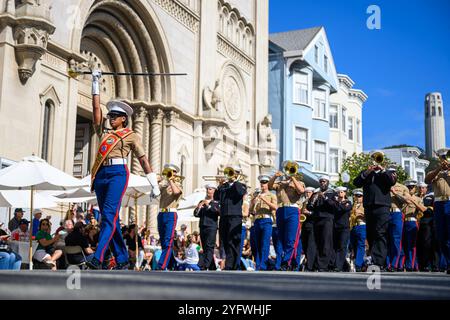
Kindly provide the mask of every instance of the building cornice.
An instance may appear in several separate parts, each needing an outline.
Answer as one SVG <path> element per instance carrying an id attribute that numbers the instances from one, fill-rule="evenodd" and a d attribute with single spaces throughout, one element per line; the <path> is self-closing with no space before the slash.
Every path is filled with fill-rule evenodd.
<path id="1" fill-rule="evenodd" d="M 177 0 L 152 0 L 159 6 L 167 13 L 174 18 L 188 29 L 194 33 L 198 33 L 199 29 L 200 20 L 200 16 L 198 14 L 181 2 Z"/>
<path id="2" fill-rule="evenodd" d="M 362 90 L 356 89 L 350 89 L 349 92 L 349 97 L 354 98 L 355 98 L 361 101 L 361 105 L 362 104 L 366 102 L 368 98 L 367 94 L 365 94 Z"/>

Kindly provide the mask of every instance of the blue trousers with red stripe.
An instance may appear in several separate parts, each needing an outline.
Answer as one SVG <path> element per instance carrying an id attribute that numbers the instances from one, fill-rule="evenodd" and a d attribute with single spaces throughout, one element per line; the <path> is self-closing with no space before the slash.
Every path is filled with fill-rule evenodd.
<path id="1" fill-rule="evenodd" d="M 444 267 L 446 264 L 447 269 L 450 269 L 450 201 L 436 201 L 434 204 L 434 211 L 437 237 L 438 239 L 441 252 L 444 258 L 441 264 Z"/>
<path id="2" fill-rule="evenodd" d="M 158 262 L 158 270 L 164 270 L 168 269 L 169 265 L 173 259 L 173 246 L 175 239 L 175 234 L 177 222 L 178 217 L 176 212 L 160 212 L 157 217 L 158 227 L 162 251 L 160 258 Z"/>
<path id="3" fill-rule="evenodd" d="M 364 263 L 365 250 L 366 246 L 365 247 L 366 235 L 366 225 L 358 225 L 360 226 L 355 226 L 351 231 L 350 238 L 351 246 L 355 256 L 355 267 L 358 268 L 362 268 Z"/>
<path id="4" fill-rule="evenodd" d="M 105 254 L 110 244 L 117 263 L 128 263 L 128 252 L 121 232 L 119 215 L 122 199 L 128 184 L 129 171 L 126 165 L 114 165 L 112 166 L 102 166 L 99 170 L 94 181 L 94 187 L 101 215 L 99 241 L 97 249 L 94 256 L 98 261 L 103 262 Z"/>
<path id="5" fill-rule="evenodd" d="M 256 266 L 256 270 L 267 270 L 267 265 L 269 257 L 270 249 L 270 240 L 272 233 L 272 219 L 268 218 L 262 219 L 257 219 L 254 224 L 255 232 L 256 251 L 255 258 Z"/>
<path id="6" fill-rule="evenodd" d="M 281 266 L 291 266 L 292 261 L 295 257 L 299 241 L 300 229 L 300 218 L 299 209 L 296 207 L 279 207 L 276 212 L 276 220 L 278 229 L 279 237 L 282 246 L 283 254 L 281 262 Z"/>
<path id="7" fill-rule="evenodd" d="M 405 257 L 405 266 L 407 270 L 418 270 L 418 265 L 416 253 L 416 247 L 418 228 L 418 223 L 413 221 L 407 221 L 404 223 L 403 240 L 403 245 Z"/>
<path id="8" fill-rule="evenodd" d="M 390 212 L 390 220 L 388 230 L 388 247 L 387 266 L 395 269 L 400 268 L 402 264 L 401 261 L 402 244 L 403 222 L 403 216 L 402 212 Z"/>
<path id="9" fill-rule="evenodd" d="M 283 249 L 280 237 L 279 236 L 279 231 L 277 226 L 272 226 L 272 241 L 276 255 L 275 268 L 275 270 L 280 270 L 281 265 L 281 261 L 283 253 Z"/>

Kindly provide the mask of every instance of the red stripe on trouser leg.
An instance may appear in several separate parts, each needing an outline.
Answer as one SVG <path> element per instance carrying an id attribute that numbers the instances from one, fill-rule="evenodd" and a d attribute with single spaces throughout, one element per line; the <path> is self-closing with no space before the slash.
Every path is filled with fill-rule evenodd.
<path id="1" fill-rule="evenodd" d="M 120 209 L 121 205 L 122 199 L 126 191 L 129 179 L 129 172 L 128 168 L 125 164 L 124 166 L 127 173 L 127 175 L 126 182 L 116 209 L 116 213 L 113 222 L 113 228 L 107 243 L 106 242 L 101 252 L 100 258 L 100 262 L 103 262 L 104 256 L 105 251 L 109 244 L 116 230 L 117 219 L 118 219 Z"/>
<path id="2" fill-rule="evenodd" d="M 174 220 L 172 229 L 171 234 L 171 239 L 169 243 L 169 244 L 164 261 L 161 268 L 163 270 L 167 267 L 166 265 L 168 261 L 168 257 L 173 253 L 171 253 L 173 242 L 175 235 L 174 233 L 176 228 L 177 220 L 177 213 L 174 213 Z"/>
<path id="3" fill-rule="evenodd" d="M 416 236 L 414 240 L 413 253 L 411 268 L 414 270 L 416 269 L 415 265 L 416 257 L 416 250 L 417 238 L 419 227 L 418 222 L 414 223 L 416 224 L 417 231 L 416 232 Z"/>
<path id="4" fill-rule="evenodd" d="M 296 257 L 298 245 L 300 234 L 301 229 L 300 216 L 300 209 L 298 209 L 299 211 L 299 217 L 297 230 L 296 235 L 296 239 L 294 245 L 293 252 L 292 252 L 290 257 L 288 261 L 288 266 L 290 266 L 293 258 Z"/>
<path id="5" fill-rule="evenodd" d="M 397 258 L 394 266 L 395 266 L 396 270 L 398 267 L 399 262 L 402 249 L 402 245 L 404 234 L 404 223 L 402 219 L 402 234 L 400 239 L 399 250 Z M 404 265 L 404 262 L 403 263 Z"/>

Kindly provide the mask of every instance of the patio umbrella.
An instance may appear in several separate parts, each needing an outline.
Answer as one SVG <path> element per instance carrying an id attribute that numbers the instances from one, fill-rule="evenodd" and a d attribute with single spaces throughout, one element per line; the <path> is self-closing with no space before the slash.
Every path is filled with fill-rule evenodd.
<path id="1" fill-rule="evenodd" d="M 29 191 L 20 190 L 9 190 L 5 191 L 0 191 L 0 207 L 13 208 L 31 208 L 30 195 Z M 54 208 L 58 206 L 56 201 L 57 199 L 51 196 L 44 195 L 36 193 L 34 196 L 34 207 L 41 208 Z"/>
<path id="2" fill-rule="evenodd" d="M 0 190 L 30 190 L 30 221 L 32 221 L 32 213 L 34 206 L 35 191 L 40 190 L 68 190 L 78 188 L 85 186 L 81 181 L 62 171 L 50 165 L 44 160 L 33 155 L 33 156 L 23 158 L 22 160 L 0 171 Z M 30 226 L 30 247 L 29 251 L 30 265 L 30 269 L 32 269 L 32 223 Z"/>

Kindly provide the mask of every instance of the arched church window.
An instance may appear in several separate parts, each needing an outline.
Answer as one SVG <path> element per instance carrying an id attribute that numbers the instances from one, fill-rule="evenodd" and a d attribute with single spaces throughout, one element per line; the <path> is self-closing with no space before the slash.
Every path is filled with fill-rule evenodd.
<path id="1" fill-rule="evenodd" d="M 47 100 L 44 107 L 44 112 L 42 140 L 41 158 L 45 160 L 48 160 L 49 154 L 50 134 L 51 128 L 51 118 L 52 110 L 54 105 L 52 101 L 51 100 Z"/>

